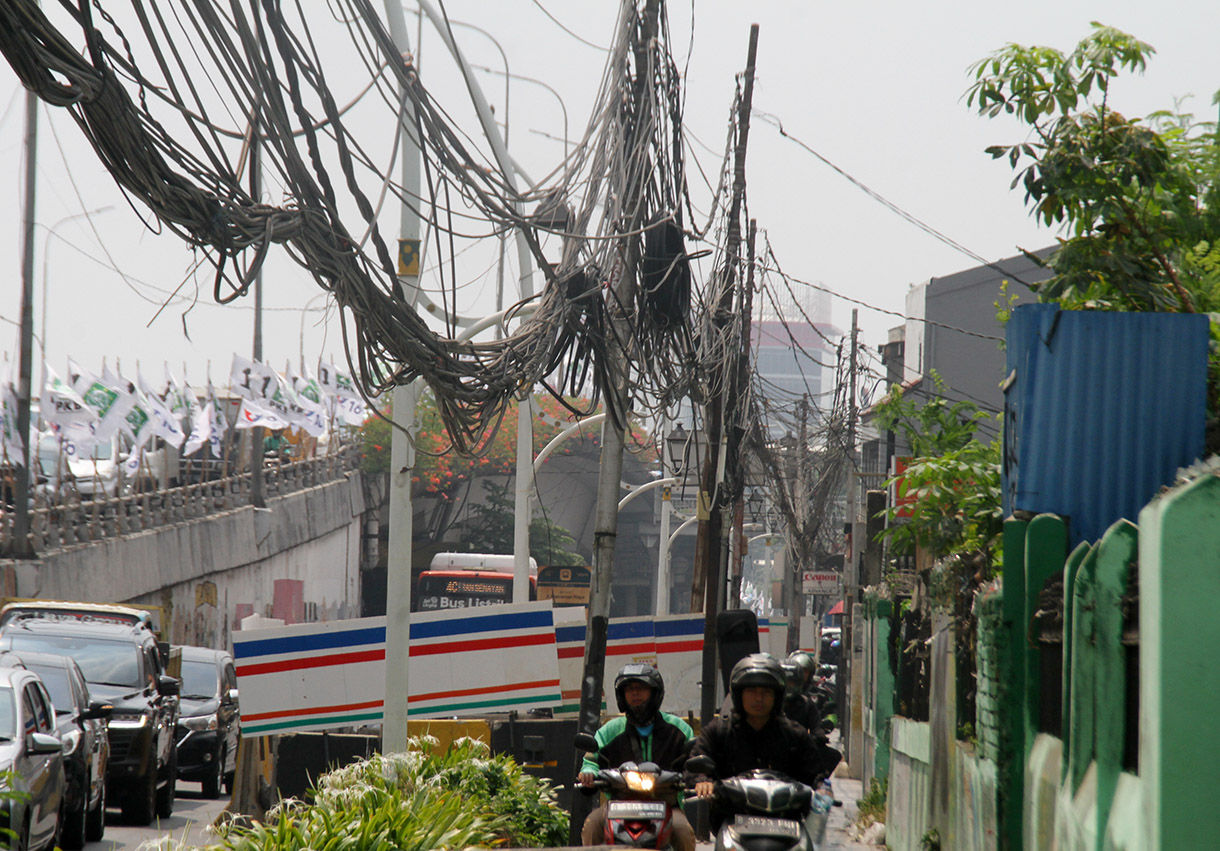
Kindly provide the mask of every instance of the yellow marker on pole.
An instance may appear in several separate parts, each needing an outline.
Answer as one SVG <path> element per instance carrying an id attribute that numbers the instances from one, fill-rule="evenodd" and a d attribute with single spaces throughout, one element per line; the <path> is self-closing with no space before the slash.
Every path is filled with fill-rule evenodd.
<path id="1" fill-rule="evenodd" d="M 399 239 L 398 264 L 397 275 L 402 276 L 411 276 L 418 277 L 420 273 L 419 265 L 420 249 L 420 239 Z"/>

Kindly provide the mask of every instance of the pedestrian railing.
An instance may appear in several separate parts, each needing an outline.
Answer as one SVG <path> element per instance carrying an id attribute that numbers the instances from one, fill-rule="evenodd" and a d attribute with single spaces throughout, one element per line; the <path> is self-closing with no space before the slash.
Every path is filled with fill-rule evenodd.
<path id="1" fill-rule="evenodd" d="M 30 512 L 30 532 L 33 549 L 36 553 L 121 536 L 188 521 L 251 504 L 252 475 L 250 471 L 208 478 L 206 469 L 202 479 L 163 489 L 105 497 L 84 497 L 70 489 L 54 500 L 40 493 L 35 496 Z M 286 495 L 340 479 L 359 468 L 360 456 L 358 446 L 347 446 L 326 455 L 296 460 L 280 459 L 267 461 L 262 472 L 264 498 Z M 14 512 L 7 508 L 0 516 L 0 552 L 12 552 Z"/>

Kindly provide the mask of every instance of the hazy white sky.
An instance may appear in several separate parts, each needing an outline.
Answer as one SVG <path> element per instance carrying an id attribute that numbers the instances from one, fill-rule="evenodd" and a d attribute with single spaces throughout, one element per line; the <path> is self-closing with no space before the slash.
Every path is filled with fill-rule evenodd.
<path id="1" fill-rule="evenodd" d="M 1159 50 L 1144 76 L 1125 79 L 1112 90 L 1111 104 L 1126 115 L 1142 115 L 1190 95 L 1189 109 L 1214 117 L 1211 94 L 1220 88 L 1220 52 L 1214 47 L 1220 10 L 1213 0 L 1091 0 L 1034 0 L 1019 5 L 938 0 L 923 2 L 826 3 L 819 0 L 701 0 L 670 4 L 671 48 L 685 74 L 690 153 L 713 177 L 719 165 L 736 74 L 744 67 L 750 23 L 760 23 L 755 109 L 780 121 L 786 130 L 873 190 L 979 254 L 994 260 L 1050 243 L 1055 235 L 1031 223 L 1007 166 L 982 152 L 986 145 L 1020 140 L 1015 123 L 978 118 L 964 105 L 968 65 L 1009 41 L 1072 48 L 1095 19 L 1133 33 Z M 173 235 L 152 233 L 107 176 L 63 109 L 40 108 L 34 332 L 46 327 L 48 360 L 60 370 L 69 356 L 97 371 L 104 357 L 131 375 L 138 360 L 147 378 L 160 380 L 163 361 L 198 385 L 207 371 L 222 384 L 233 352 L 251 352 L 252 300 L 224 308 L 210 304 L 211 276 L 189 277 L 192 256 Z M 751 129 L 747 170 L 749 208 L 788 273 L 878 308 L 902 314 L 908 285 L 974 266 L 976 262 L 923 233 L 854 187 L 756 114 Z M 528 173 L 538 178 L 554 168 L 562 154 L 563 102 L 570 138 L 580 138 L 606 55 L 581 41 L 608 45 L 617 4 L 611 0 L 446 0 L 449 18 L 478 26 L 499 41 L 508 59 L 509 149 Z M 323 321 L 321 290 L 280 251 L 267 266 L 264 353 L 272 366 L 342 356 L 337 323 Z M 0 176 L 4 272 L 10 282 L 0 299 L 0 348 L 15 362 L 20 292 L 23 188 L 24 91 L 7 65 L 0 65 L 0 154 L 11 164 Z M 425 27 L 419 52 L 425 85 L 459 122 L 475 131 L 468 99 L 435 32 Z M 473 251 L 467 259 L 462 308 L 475 316 L 490 312 L 494 303 L 494 253 Z M 456 33 L 471 64 L 502 70 L 505 63 L 490 37 L 459 25 Z M 876 346 L 899 318 L 861 306 L 862 340 Z M 355 68 L 331 76 L 338 102 L 347 102 L 365 83 Z M 477 69 L 487 98 L 504 117 L 505 78 Z M 372 148 L 387 151 L 393 124 L 371 120 L 362 126 Z M 853 304 L 835 297 L 831 321 L 846 329 Z M 379 219 L 388 237 L 396 235 L 398 212 L 387 208 Z M 163 299 L 185 281 L 179 293 L 197 302 L 174 301 L 154 319 Z M 320 28 L 326 26 L 325 4 L 316 2 Z M 698 186 L 698 171 L 692 161 L 689 179 Z M 42 317 L 44 284 L 49 311 Z"/>

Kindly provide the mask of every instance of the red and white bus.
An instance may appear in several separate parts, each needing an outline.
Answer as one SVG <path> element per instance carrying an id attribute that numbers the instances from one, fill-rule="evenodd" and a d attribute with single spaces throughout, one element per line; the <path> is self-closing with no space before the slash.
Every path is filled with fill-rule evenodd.
<path id="1" fill-rule="evenodd" d="M 434 611 L 511 603 L 513 599 L 514 559 L 513 555 L 445 552 L 434 556 L 428 570 L 421 572 L 412 600 L 414 611 Z M 537 600 L 537 565 L 535 559 L 529 558 L 529 601 Z"/>

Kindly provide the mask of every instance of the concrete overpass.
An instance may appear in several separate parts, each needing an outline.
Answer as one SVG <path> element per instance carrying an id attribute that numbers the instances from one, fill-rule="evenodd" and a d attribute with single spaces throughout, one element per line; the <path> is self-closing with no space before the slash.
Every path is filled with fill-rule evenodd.
<path id="1" fill-rule="evenodd" d="M 376 513 L 381 503 L 380 478 L 364 476 L 358 469 L 359 454 L 351 447 L 332 455 L 268 467 L 265 472 L 266 509 L 249 504 L 249 473 L 134 496 L 36 506 L 31 513 L 36 559 L 0 561 L 0 596 L 136 603 L 159 606 L 168 614 L 168 638 L 172 643 L 229 646 L 229 634 L 240 618 L 252 613 L 285 618 L 292 622 L 327 620 L 360 616 L 361 568 L 376 558 Z M 11 510 L 0 519 L 0 547 L 11 534 Z M 370 522 L 375 533 L 365 534 Z"/>

